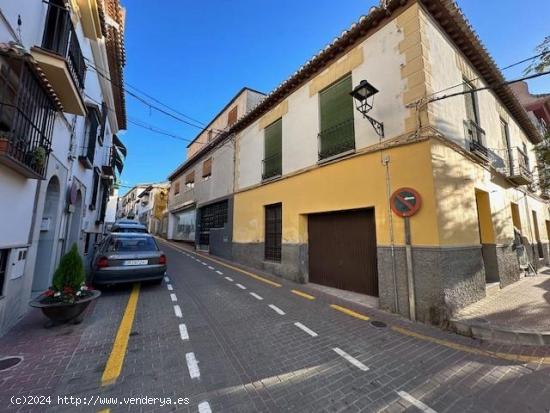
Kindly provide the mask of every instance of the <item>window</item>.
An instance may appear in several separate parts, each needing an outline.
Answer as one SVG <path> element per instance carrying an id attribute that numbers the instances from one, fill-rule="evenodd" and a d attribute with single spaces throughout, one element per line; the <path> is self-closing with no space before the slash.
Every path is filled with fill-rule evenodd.
<path id="1" fill-rule="evenodd" d="M 149 237 L 113 237 L 109 241 L 107 247 L 107 252 L 127 252 L 158 251 L 158 248 L 153 238 L 149 236 Z"/>
<path id="2" fill-rule="evenodd" d="M 96 143 L 98 139 L 98 129 L 100 125 L 100 115 L 99 111 L 96 107 L 92 106 L 87 106 L 88 113 L 85 125 L 86 125 L 85 138 L 86 140 L 82 155 L 79 158 L 80 161 L 86 169 L 91 169 L 93 166 L 95 154 Z"/>
<path id="3" fill-rule="evenodd" d="M 265 128 L 264 133 L 264 149 L 263 172 L 263 179 L 267 179 L 276 176 L 281 175 L 282 171 L 282 119 L 280 119 Z"/>
<path id="4" fill-rule="evenodd" d="M 185 179 L 185 183 L 186 187 L 190 188 L 194 188 L 195 174 L 193 170 L 192 172 L 186 175 Z"/>
<path id="5" fill-rule="evenodd" d="M 466 110 L 467 120 L 471 121 L 478 125 L 479 125 L 479 118 L 478 109 L 477 96 L 473 90 L 475 89 L 471 82 L 470 83 L 467 79 L 463 79 L 464 91 L 465 102 Z"/>
<path id="6" fill-rule="evenodd" d="M 207 178 L 211 176 L 212 172 L 212 158 L 210 157 L 203 162 L 203 172 L 202 174 L 203 178 Z"/>
<path id="7" fill-rule="evenodd" d="M 351 75 L 348 76 L 337 82 L 320 92 L 319 97 L 320 113 L 319 154 L 319 159 L 324 159 L 345 152 L 355 149 L 354 123 L 353 112 L 353 99 L 350 93 L 352 90 L 352 82 Z"/>
<path id="8" fill-rule="evenodd" d="M 101 113 L 101 131 L 98 138 L 98 141 L 101 146 L 103 145 L 104 139 L 106 132 L 107 123 L 108 109 L 107 105 L 104 101 L 102 104 Z"/>
<path id="9" fill-rule="evenodd" d="M 213 137 L 213 132 L 210 128 L 210 130 L 208 130 L 207 135 L 207 142 L 211 142 Z"/>
<path id="10" fill-rule="evenodd" d="M 91 210 L 95 210 L 97 206 L 97 201 L 99 189 L 100 172 L 98 168 L 94 168 L 93 180 L 92 195 L 91 204 L 90 202 L 89 209 Z"/>
<path id="11" fill-rule="evenodd" d="M 174 187 L 174 194 L 176 195 L 180 193 L 180 185 L 179 181 L 177 182 L 175 182 Z"/>
<path id="12" fill-rule="evenodd" d="M 3 292 L 6 275 L 7 269 L 7 263 L 9 255 L 9 250 L 7 249 L 3 249 L 5 250 L 0 250 L 0 296 L 3 296 Z"/>
<path id="13" fill-rule="evenodd" d="M 276 204 L 265 206 L 265 260 L 280 262 L 281 260 L 282 225 L 282 203 Z"/>
<path id="14" fill-rule="evenodd" d="M 87 253 L 88 255 L 90 243 L 90 237 L 91 235 L 88 231 L 85 236 L 84 251 L 85 256 Z"/>
<path id="15" fill-rule="evenodd" d="M 232 125 L 237 121 L 238 111 L 238 107 L 236 106 L 229 111 L 228 116 L 227 126 L 231 126 Z"/>

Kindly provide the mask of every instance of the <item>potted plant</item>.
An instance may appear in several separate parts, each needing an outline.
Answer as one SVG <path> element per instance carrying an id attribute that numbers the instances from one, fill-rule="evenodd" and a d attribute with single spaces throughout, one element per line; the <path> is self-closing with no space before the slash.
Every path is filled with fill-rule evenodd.
<path id="1" fill-rule="evenodd" d="M 46 149 L 42 146 L 37 146 L 31 153 L 31 163 L 38 169 L 42 169 L 45 163 L 47 154 Z"/>
<path id="2" fill-rule="evenodd" d="M 51 287 L 30 303 L 31 306 L 41 309 L 44 315 L 49 318 L 52 324 L 64 323 L 71 322 L 78 323 L 82 321 L 82 314 L 89 304 L 100 296 L 100 292 L 91 288 L 85 284 L 85 276 L 83 262 L 75 243 L 67 254 L 63 256 L 56 271 L 55 271 Z"/>

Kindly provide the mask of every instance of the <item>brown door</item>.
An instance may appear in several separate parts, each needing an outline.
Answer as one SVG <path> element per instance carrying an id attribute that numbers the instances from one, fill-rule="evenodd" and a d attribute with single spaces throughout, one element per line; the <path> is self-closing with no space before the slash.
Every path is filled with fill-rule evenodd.
<path id="1" fill-rule="evenodd" d="M 345 290 L 358 292 L 378 297 L 377 250 L 375 228 L 374 209 L 364 209 L 362 210 L 342 211 L 308 215 L 309 253 L 309 281 L 316 283 Z"/>

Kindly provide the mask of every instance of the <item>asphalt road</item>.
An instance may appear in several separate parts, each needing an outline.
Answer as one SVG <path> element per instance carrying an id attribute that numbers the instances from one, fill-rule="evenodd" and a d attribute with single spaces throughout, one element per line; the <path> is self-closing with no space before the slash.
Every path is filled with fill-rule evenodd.
<path id="1" fill-rule="evenodd" d="M 314 293 L 306 287 L 274 278 L 267 281 L 191 252 L 181 250 L 162 242 L 168 261 L 167 277 L 161 286 L 141 285 L 132 321 L 127 325 L 131 286 L 107 289 L 83 325 L 79 343 L 55 388 L 54 396 L 72 396 L 97 400 L 97 404 L 84 406 L 62 405 L 51 406 L 49 411 L 95 411 L 276 412 L 353 412 L 357 411 L 390 412 L 550 412 L 550 364 L 509 360 L 494 355 L 510 349 L 488 347 L 434 328 L 407 323 L 378 311 L 358 308 L 332 297 Z M 113 384 L 102 384 L 102 377 L 123 337 L 124 324 L 127 328 L 127 348 L 122 348 L 119 374 Z M 124 397 L 158 397 L 155 403 L 128 404 Z M 385 320 L 386 328 L 370 324 L 373 319 Z M 393 321 L 413 332 L 408 334 L 392 326 Z M 182 400 L 180 404 L 162 405 L 169 398 Z M 332 303 L 344 307 L 335 310 Z M 515 349 L 521 352 L 536 350 Z"/>

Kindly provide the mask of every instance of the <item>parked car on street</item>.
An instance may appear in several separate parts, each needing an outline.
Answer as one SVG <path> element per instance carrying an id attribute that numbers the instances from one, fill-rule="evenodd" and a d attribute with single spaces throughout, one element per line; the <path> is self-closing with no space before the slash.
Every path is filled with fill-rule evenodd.
<path id="1" fill-rule="evenodd" d="M 160 284 L 166 272 L 166 256 L 159 248 L 153 236 L 145 233 L 112 233 L 105 238 L 99 246 L 92 262 L 92 270 L 90 274 L 90 281 L 95 284 L 115 284 L 142 281 L 152 281 Z"/>
<path id="2" fill-rule="evenodd" d="M 114 224 L 113 224 L 110 230 L 111 233 L 148 233 L 147 228 L 147 227 L 143 225 L 138 223 L 134 224 L 122 223 L 116 223 Z"/>

